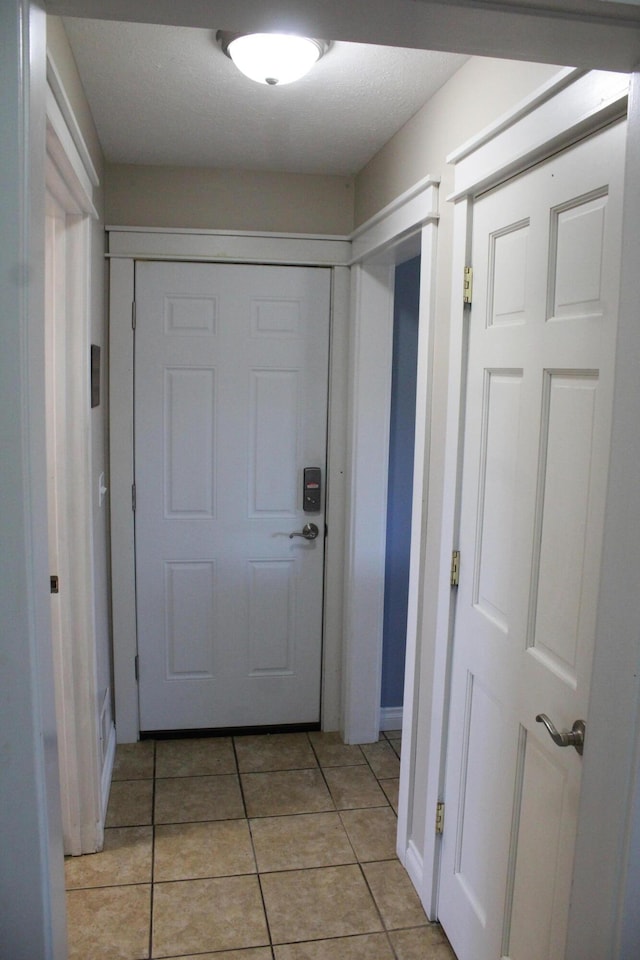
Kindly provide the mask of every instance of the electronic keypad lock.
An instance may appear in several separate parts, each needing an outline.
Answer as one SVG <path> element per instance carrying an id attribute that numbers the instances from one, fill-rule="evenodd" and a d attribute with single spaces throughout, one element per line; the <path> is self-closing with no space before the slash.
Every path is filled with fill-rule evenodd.
<path id="1" fill-rule="evenodd" d="M 305 467 L 303 473 L 303 508 L 304 512 L 321 512 L 321 470 L 317 467 Z"/>

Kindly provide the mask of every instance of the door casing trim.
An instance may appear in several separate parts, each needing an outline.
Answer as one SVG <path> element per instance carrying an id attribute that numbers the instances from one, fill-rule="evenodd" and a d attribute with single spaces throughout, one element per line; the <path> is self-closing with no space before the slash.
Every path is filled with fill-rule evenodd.
<path id="1" fill-rule="evenodd" d="M 393 308 L 393 266 L 423 251 L 430 268 L 421 279 L 421 336 L 431 342 L 432 283 L 435 266 L 438 181 L 428 176 L 361 227 L 353 237 L 291 236 L 281 235 L 109 227 L 110 293 L 110 446 L 112 592 L 113 613 L 114 681 L 118 743 L 135 742 L 140 734 L 136 675 L 135 546 L 131 501 L 133 478 L 133 347 L 132 306 L 135 296 L 135 259 L 160 259 L 330 267 L 332 274 L 327 467 L 327 539 L 326 544 L 321 726 L 325 730 L 341 730 L 347 742 L 377 740 L 379 727 L 386 500 Z M 361 330 L 360 344 L 372 317 L 365 304 L 373 296 L 370 306 L 379 311 L 377 320 L 387 332 L 372 357 L 354 351 L 354 329 Z M 424 468 L 431 349 L 429 345 L 422 383 L 422 446 L 415 456 Z M 372 581 L 371 558 L 360 539 L 365 527 L 376 537 L 375 586 L 378 602 L 372 606 L 366 585 Z M 365 498 L 358 492 L 354 476 L 370 475 L 375 468 L 377 480 Z M 414 496 L 414 518 L 422 516 L 422 488 Z M 416 574 L 410 597 L 410 611 L 418 609 Z M 418 536 L 416 557 L 420 557 L 420 527 L 417 519 L 412 542 Z M 373 434 L 375 442 L 363 455 L 363 443 Z M 360 628 L 365 617 L 371 618 L 371 632 Z"/>
<path id="2" fill-rule="evenodd" d="M 65 853 L 77 855 L 101 849 L 115 743 L 110 715 L 111 694 L 107 688 L 103 704 L 96 704 L 96 650 L 91 447 L 91 416 L 89 404 L 89 347 L 88 294 L 91 287 L 91 219 L 98 219 L 93 199 L 93 187 L 98 185 L 92 165 L 88 170 L 85 158 L 78 150 L 53 89 L 46 85 L 46 190 L 56 202 L 65 221 L 64 283 L 65 313 L 64 358 L 57 372 L 63 407 L 59 414 L 64 424 L 64 455 L 74 469 L 59 465 L 64 479 L 58 510 L 61 527 L 59 539 L 61 570 L 50 573 L 62 573 L 60 604 L 69 630 L 56 633 L 55 664 L 57 716 Z M 100 750 L 103 731 L 107 739 Z"/>
<path id="3" fill-rule="evenodd" d="M 344 707 L 341 730 L 346 743 L 364 743 L 377 741 L 380 728 L 380 710 L 389 445 L 395 266 L 421 254 L 415 446 L 405 688 L 414 684 L 422 556 L 422 534 L 425 524 L 426 486 L 428 475 L 436 240 L 438 219 L 438 179 L 426 177 L 355 232 L 353 246 L 349 416 L 349 487 L 347 495 L 347 531 L 345 581 Z M 403 819 L 400 815 L 400 845 L 404 845 Z"/>
<path id="4" fill-rule="evenodd" d="M 194 241 L 201 262 L 221 262 L 215 253 L 222 234 L 153 231 L 150 239 L 144 231 L 117 230 L 114 240 L 119 247 L 116 257 L 111 251 L 110 274 L 110 441 L 112 609 L 117 742 L 128 743 L 137 741 L 140 733 L 136 673 L 137 638 L 135 588 L 135 545 L 131 489 L 134 481 L 133 444 L 133 342 L 132 307 L 135 297 L 135 263 L 137 259 L 192 260 L 194 255 Z M 323 729 L 339 729 L 341 706 L 341 681 L 343 558 L 341 533 L 344 529 L 344 490 L 346 435 L 343 412 L 346 402 L 346 352 L 349 306 L 349 271 L 344 262 L 345 240 L 337 240 L 332 269 L 327 471 L 327 521 L 329 530 L 326 542 L 321 722 Z M 223 262 L 266 263 L 273 265 L 291 265 L 291 238 L 264 235 L 248 238 L 242 259 Z M 310 246 L 296 242 L 298 264 L 327 267 L 327 262 L 308 262 L 315 243 L 310 239 Z M 243 239 L 235 233 L 239 253 L 243 250 Z M 126 252 L 127 236 L 132 235 L 132 251 Z"/>

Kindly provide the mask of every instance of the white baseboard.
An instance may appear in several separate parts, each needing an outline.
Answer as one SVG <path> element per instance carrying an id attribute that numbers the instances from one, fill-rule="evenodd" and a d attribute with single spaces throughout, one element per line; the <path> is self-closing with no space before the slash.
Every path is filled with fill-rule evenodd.
<path id="1" fill-rule="evenodd" d="M 418 849 L 413 841 L 409 841 L 404 857 L 404 866 L 415 888 L 419 895 L 422 888 L 423 878 L 423 859 Z"/>
<path id="2" fill-rule="evenodd" d="M 398 730 L 402 731 L 403 706 L 398 707 L 385 707 L 380 709 L 380 731 Z"/>
<path id="3" fill-rule="evenodd" d="M 103 825 L 106 818 L 107 807 L 108 803 L 116 749 L 116 733 L 115 726 L 112 722 L 109 729 L 108 737 L 104 758 L 101 779 L 102 819 Z"/>
<path id="4" fill-rule="evenodd" d="M 413 841 L 409 842 L 402 858 L 401 853 L 403 851 L 398 850 L 398 855 L 405 868 L 414 887 L 419 897 L 428 919 L 432 922 L 437 921 L 437 916 L 432 914 L 431 905 L 425 901 L 424 890 L 424 860 L 422 855 Z"/>

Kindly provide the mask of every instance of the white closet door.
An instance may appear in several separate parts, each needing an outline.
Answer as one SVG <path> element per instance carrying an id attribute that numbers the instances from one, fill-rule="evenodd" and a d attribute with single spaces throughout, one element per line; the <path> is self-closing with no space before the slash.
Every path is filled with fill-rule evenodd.
<path id="1" fill-rule="evenodd" d="M 474 294 L 471 308 L 460 534 L 461 572 L 456 608 L 439 915 L 460 960 L 563 960 L 580 787 L 581 757 L 573 747 L 559 748 L 536 717 L 545 713 L 560 731 L 570 731 L 578 718 L 588 723 L 588 698 L 593 648 L 610 435 L 621 225 L 625 124 L 617 124 L 485 195 L 473 205 Z"/>

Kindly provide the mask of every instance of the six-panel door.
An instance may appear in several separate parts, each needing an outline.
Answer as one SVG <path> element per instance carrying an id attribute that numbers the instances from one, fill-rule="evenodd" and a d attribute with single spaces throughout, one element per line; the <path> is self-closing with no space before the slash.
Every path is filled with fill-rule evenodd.
<path id="1" fill-rule="evenodd" d="M 478 199 L 473 211 L 474 292 L 470 320 L 460 539 L 461 571 L 456 607 L 439 914 L 460 960 L 563 960 L 580 786 L 581 759 L 575 749 L 556 746 L 535 716 L 545 712 L 560 730 L 570 730 L 576 718 L 588 721 L 588 696 L 594 637 L 609 444 L 616 323 L 625 124 L 617 124 Z"/>
<path id="2" fill-rule="evenodd" d="M 136 565 L 141 730 L 211 728 L 317 722 L 320 708 L 324 536 L 312 541 L 290 536 L 311 519 L 324 531 L 324 512 L 303 513 L 303 469 L 317 466 L 325 476 L 330 271 L 316 268 L 141 262 L 136 269 L 135 391 Z"/>

